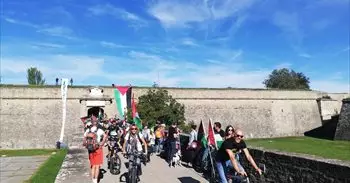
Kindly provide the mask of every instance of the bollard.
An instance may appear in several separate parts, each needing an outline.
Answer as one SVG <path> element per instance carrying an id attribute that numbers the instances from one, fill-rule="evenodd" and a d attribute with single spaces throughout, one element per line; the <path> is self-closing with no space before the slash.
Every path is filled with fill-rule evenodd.
<path id="1" fill-rule="evenodd" d="M 56 144 L 56 149 L 60 149 L 61 143 L 62 142 L 57 141 Z"/>

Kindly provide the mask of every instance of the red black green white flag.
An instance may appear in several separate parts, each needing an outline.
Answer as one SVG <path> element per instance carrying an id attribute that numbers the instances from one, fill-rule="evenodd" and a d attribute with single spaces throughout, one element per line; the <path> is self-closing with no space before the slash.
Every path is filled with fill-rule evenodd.
<path id="1" fill-rule="evenodd" d="M 134 99 L 134 95 L 133 94 L 132 101 L 132 114 L 133 120 L 137 127 L 141 130 L 142 128 L 142 122 L 137 111 L 136 104 Z"/>

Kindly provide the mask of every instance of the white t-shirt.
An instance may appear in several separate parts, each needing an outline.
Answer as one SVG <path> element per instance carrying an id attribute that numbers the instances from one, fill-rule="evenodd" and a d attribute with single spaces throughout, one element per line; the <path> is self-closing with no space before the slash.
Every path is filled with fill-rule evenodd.
<path id="1" fill-rule="evenodd" d="M 152 136 L 150 133 L 149 139 L 150 137 L 149 141 L 150 139 L 150 143 L 148 144 L 153 145 L 155 144 L 155 135 L 153 134 Z"/>
<path id="2" fill-rule="evenodd" d="M 134 139 L 137 143 L 136 145 L 137 151 L 141 152 L 143 150 L 142 147 L 141 143 L 137 136 L 137 134 L 134 135 L 136 136 L 131 136 L 130 138 L 130 142 L 133 142 Z M 131 148 L 131 144 L 128 143 L 129 138 L 130 134 L 130 132 L 126 134 L 124 139 L 126 142 L 126 146 L 127 150 L 125 151 L 129 152 Z M 142 134 L 140 133 L 139 132 L 139 137 L 142 138 L 143 138 Z"/>
<path id="3" fill-rule="evenodd" d="M 97 139 L 96 139 L 99 144 L 102 140 L 105 133 L 102 129 L 100 129 L 95 126 L 94 126 L 92 127 L 90 128 L 92 129 L 87 129 L 84 134 L 84 137 L 86 137 L 89 132 L 95 132 L 97 136 Z"/>

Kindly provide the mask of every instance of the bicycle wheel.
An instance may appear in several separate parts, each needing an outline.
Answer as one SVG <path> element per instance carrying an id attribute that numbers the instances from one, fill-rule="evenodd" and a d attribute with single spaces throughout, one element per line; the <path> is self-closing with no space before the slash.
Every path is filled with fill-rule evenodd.
<path id="1" fill-rule="evenodd" d="M 115 155 L 115 156 L 111 158 L 110 167 L 110 173 L 114 175 L 116 175 L 120 174 L 121 162 L 121 161 L 118 155 Z"/>
<path id="2" fill-rule="evenodd" d="M 196 153 L 196 156 L 193 161 L 192 164 L 193 168 L 196 172 L 201 173 L 203 172 L 202 166 L 202 162 L 203 152 L 201 149 L 200 153 L 199 151 L 197 155 Z"/>
<path id="3" fill-rule="evenodd" d="M 129 175 L 129 183 L 137 183 L 137 168 L 136 167 L 132 167 L 130 170 Z"/>

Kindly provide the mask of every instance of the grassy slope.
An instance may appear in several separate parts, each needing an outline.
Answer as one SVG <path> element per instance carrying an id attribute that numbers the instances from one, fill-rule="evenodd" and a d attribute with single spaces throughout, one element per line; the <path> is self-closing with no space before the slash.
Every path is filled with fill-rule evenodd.
<path id="1" fill-rule="evenodd" d="M 350 161 L 350 141 L 335 141 L 319 139 L 307 137 L 285 137 L 283 138 L 261 139 L 253 139 L 247 140 L 248 146 L 254 147 L 261 147 L 269 149 L 273 149 L 283 151 L 299 153 L 314 155 L 326 158 L 344 160 Z"/>
<path id="2" fill-rule="evenodd" d="M 63 149 L 56 152 L 56 154 L 51 155 L 49 159 L 44 162 L 36 172 L 32 175 L 30 179 L 25 182 L 26 183 L 54 183 L 57 175 L 60 169 L 64 159 L 67 153 L 67 150 Z"/>
<path id="3" fill-rule="evenodd" d="M 7 157 L 18 156 L 32 156 L 45 155 L 49 155 L 53 152 L 55 152 L 58 150 L 54 149 L 21 149 L 19 150 L 0 150 L 0 156 L 6 155 Z"/>

